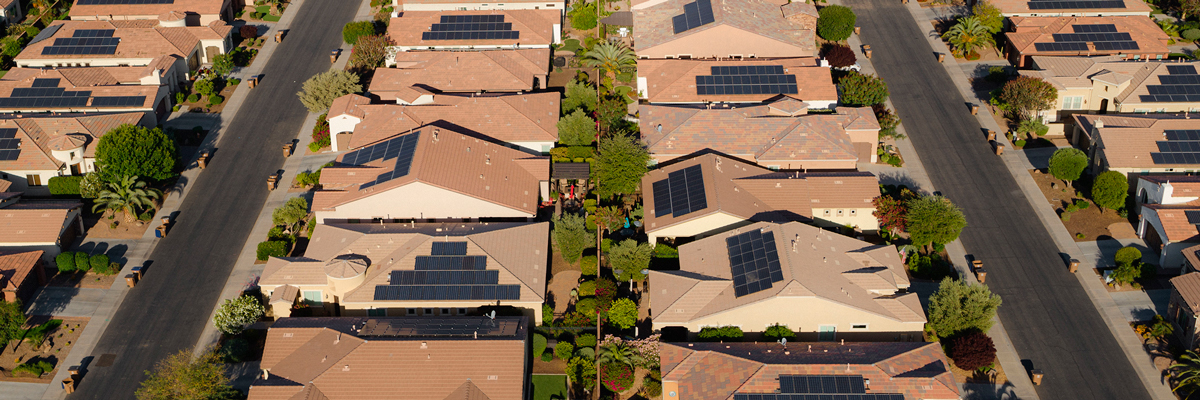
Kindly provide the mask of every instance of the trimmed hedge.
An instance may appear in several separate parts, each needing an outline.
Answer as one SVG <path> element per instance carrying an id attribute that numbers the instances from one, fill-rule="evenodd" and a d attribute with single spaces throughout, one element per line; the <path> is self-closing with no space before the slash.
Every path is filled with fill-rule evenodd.
<path id="1" fill-rule="evenodd" d="M 343 28 L 343 38 L 345 43 L 355 45 L 360 37 L 374 35 L 376 32 L 375 24 L 371 21 L 359 21 L 345 24 Z"/>
<path id="2" fill-rule="evenodd" d="M 721 327 L 708 327 L 702 328 L 698 335 L 700 341 L 705 341 L 709 342 L 716 341 L 741 341 L 744 336 L 744 332 L 738 326 L 725 326 Z"/>
<path id="3" fill-rule="evenodd" d="M 90 268 L 94 271 L 98 273 L 107 273 L 110 262 L 109 257 L 103 254 L 98 254 L 90 257 L 89 262 Z"/>
<path id="4" fill-rule="evenodd" d="M 260 242 L 257 247 L 257 261 L 265 261 L 272 257 L 283 257 L 287 255 L 287 242 L 274 240 L 267 240 L 269 241 Z"/>
<path id="5" fill-rule="evenodd" d="M 68 252 L 63 252 L 56 256 L 55 262 L 60 273 L 69 273 L 75 271 L 75 261 L 74 252 Z"/>
<path id="6" fill-rule="evenodd" d="M 49 190 L 52 195 L 80 195 L 80 183 L 84 177 L 80 176 L 59 176 L 57 177 L 53 177 L 48 180 L 48 186 Z"/>
<path id="7" fill-rule="evenodd" d="M 76 269 L 85 272 L 91 270 L 90 258 L 87 253 L 81 252 L 77 252 L 74 254 L 75 260 L 74 259 Z"/>

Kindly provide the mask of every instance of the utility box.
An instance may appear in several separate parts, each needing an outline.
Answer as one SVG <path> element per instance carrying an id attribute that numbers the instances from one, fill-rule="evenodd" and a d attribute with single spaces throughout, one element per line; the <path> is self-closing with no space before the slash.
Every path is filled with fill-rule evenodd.
<path id="1" fill-rule="evenodd" d="M 136 275 L 132 274 L 127 274 L 125 277 L 126 282 L 128 286 L 128 287 L 132 288 L 136 286 L 138 279 Z"/>

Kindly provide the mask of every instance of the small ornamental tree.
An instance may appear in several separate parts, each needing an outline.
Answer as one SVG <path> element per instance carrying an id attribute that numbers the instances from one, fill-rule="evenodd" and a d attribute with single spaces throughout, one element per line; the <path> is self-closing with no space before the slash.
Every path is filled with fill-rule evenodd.
<path id="1" fill-rule="evenodd" d="M 641 180 L 648 170 L 647 164 L 650 159 L 648 152 L 638 139 L 630 135 L 623 135 L 606 139 L 600 143 L 597 156 L 595 162 L 591 164 L 591 178 L 597 185 L 596 191 L 601 198 L 609 198 L 618 194 L 634 193 L 640 188 Z"/>
<path id="2" fill-rule="evenodd" d="M 1021 120 L 1028 120 L 1037 117 L 1041 111 L 1052 109 L 1058 97 L 1057 89 L 1043 79 L 1023 75 L 1010 80 L 1001 88 L 1000 99 L 1007 106 L 1009 111 L 1013 113 Z"/>
<path id="3" fill-rule="evenodd" d="M 213 59 L 213 69 L 219 76 L 226 76 L 233 72 L 235 65 L 233 58 L 229 53 L 216 55 Z"/>
<path id="4" fill-rule="evenodd" d="M 880 126 L 879 137 L 881 139 L 889 138 L 902 139 L 905 135 L 898 133 L 896 128 L 901 124 L 901 119 L 894 111 L 889 109 L 884 104 L 877 104 L 873 107 L 877 121 Z"/>
<path id="5" fill-rule="evenodd" d="M 576 347 L 581 348 L 593 348 L 596 346 L 597 342 L 596 336 L 592 334 L 583 334 L 575 338 L 575 343 Z"/>
<path id="6" fill-rule="evenodd" d="M 984 0 L 976 3 L 972 10 L 973 16 L 978 19 L 981 24 L 987 27 L 989 33 L 994 34 L 998 33 L 1003 30 L 1004 18 L 1000 10 L 988 1 Z"/>
<path id="7" fill-rule="evenodd" d="M 1185 39 L 1185 40 L 1194 42 L 1200 39 L 1200 29 L 1188 29 L 1181 32 L 1181 38 Z M 1199 3 L 1200 3 L 1200 0 L 1191 0 Z"/>
<path id="8" fill-rule="evenodd" d="M 819 11 L 817 23 L 817 34 L 822 38 L 829 41 L 838 42 L 845 40 L 852 34 L 856 21 L 856 16 L 852 10 L 848 7 L 837 5 L 832 5 L 821 8 Z"/>
<path id="9" fill-rule="evenodd" d="M 79 193 L 82 198 L 96 198 L 106 185 L 102 174 L 95 172 L 89 172 L 83 176 L 79 183 Z"/>
<path id="10" fill-rule="evenodd" d="M 359 38 L 373 35 L 377 32 L 373 21 L 357 21 L 345 24 L 343 28 L 343 39 L 345 43 L 353 45 L 357 44 Z"/>
<path id="11" fill-rule="evenodd" d="M 835 44 L 827 44 L 823 49 L 823 56 L 830 66 L 837 68 L 848 67 L 854 65 L 857 60 L 854 51 L 847 46 Z"/>
<path id="12" fill-rule="evenodd" d="M 1073 147 L 1057 149 L 1049 160 L 1049 172 L 1055 177 L 1063 180 L 1069 183 L 1079 178 L 1084 170 L 1088 165 L 1088 156 L 1082 151 Z"/>
<path id="13" fill-rule="evenodd" d="M 565 341 L 560 341 L 555 345 L 554 352 L 555 356 L 561 359 L 565 360 L 570 359 L 574 352 L 574 346 L 572 343 Z"/>
<path id="14" fill-rule="evenodd" d="M 589 85 L 575 80 L 570 80 L 566 85 L 564 98 L 561 104 L 561 110 L 563 115 L 568 115 L 573 111 L 581 108 L 589 112 L 595 110 L 597 103 L 597 95 L 595 89 Z"/>
<path id="15" fill-rule="evenodd" d="M 25 314 L 21 311 L 21 302 L 19 300 L 12 302 L 0 301 L 0 348 L 4 348 L 11 341 L 21 340 L 25 332 L 24 326 L 27 321 Z"/>
<path id="16" fill-rule="evenodd" d="M 241 37 L 245 39 L 252 39 L 258 37 L 258 27 L 251 25 L 243 25 L 238 31 Z"/>
<path id="17" fill-rule="evenodd" d="M 256 299 L 250 296 L 243 296 L 233 299 L 228 299 L 219 308 L 213 318 L 214 324 L 218 330 L 227 335 L 235 335 L 240 334 L 245 326 L 258 321 L 263 315 L 265 310 L 262 304 Z"/>
<path id="18" fill-rule="evenodd" d="M 608 313 L 609 321 L 622 329 L 627 329 L 631 328 L 636 324 L 638 316 L 638 305 L 628 298 L 620 298 L 613 301 Z"/>
<path id="19" fill-rule="evenodd" d="M 596 378 L 596 365 L 594 359 L 576 356 L 572 358 L 567 362 L 566 373 L 569 377 L 571 382 L 585 389 L 590 389 L 595 386 Z"/>
<path id="20" fill-rule="evenodd" d="M 88 254 L 82 251 L 74 253 L 76 270 L 86 272 L 91 269 L 90 258 Z"/>
<path id="21" fill-rule="evenodd" d="M 964 370 L 971 371 L 991 365 L 995 362 L 996 356 L 996 351 L 992 338 L 981 332 L 972 332 L 957 337 L 951 340 L 948 347 L 948 355 L 957 367 Z"/>
<path id="22" fill-rule="evenodd" d="M 1122 248 L 1117 251 L 1114 257 L 1114 260 L 1118 266 L 1125 265 L 1130 265 L 1141 262 L 1142 256 L 1141 252 L 1136 248 L 1132 246 L 1128 246 Z"/>
<path id="23" fill-rule="evenodd" d="M 596 123 L 592 118 L 587 115 L 583 109 L 576 109 L 573 113 L 563 115 L 557 123 L 557 127 L 559 135 L 559 143 L 568 146 L 588 146 L 595 142 L 597 131 Z"/>
<path id="24" fill-rule="evenodd" d="M 615 277 L 619 281 L 628 281 L 630 280 L 641 281 L 647 277 L 641 271 L 648 268 L 655 248 L 647 243 L 639 243 L 631 239 L 627 239 L 615 245 L 608 254 L 608 260 L 611 267 L 615 270 L 621 270 L 620 274 Z"/>
<path id="25" fill-rule="evenodd" d="M 889 96 L 889 91 L 886 82 L 874 76 L 870 75 L 861 74 L 857 72 L 850 72 L 847 76 L 843 77 L 838 83 L 842 95 L 839 103 L 850 106 L 870 106 L 885 102 Z"/>
<path id="26" fill-rule="evenodd" d="M 314 76 L 303 83 L 301 92 L 296 93 L 300 100 L 310 112 L 317 113 L 323 112 L 328 109 L 334 99 L 349 94 L 361 92 L 363 88 L 359 83 L 359 75 L 348 71 L 328 71 Z"/>
<path id="27" fill-rule="evenodd" d="M 934 244 L 945 244 L 957 239 L 966 224 L 965 217 L 960 209 L 943 196 L 926 196 L 916 199 L 910 200 L 907 205 L 906 223 L 913 244 L 920 246 L 928 246 Z"/>
<path id="28" fill-rule="evenodd" d="M 348 61 L 352 67 L 361 70 L 372 70 L 382 66 L 387 56 L 387 47 L 394 44 L 388 35 L 370 35 L 368 36 L 360 37 L 357 44 L 352 49 L 351 59 Z"/>
<path id="29" fill-rule="evenodd" d="M 881 227 L 887 229 L 892 235 L 896 235 L 906 230 L 906 220 L 908 211 L 906 202 L 887 195 L 882 195 L 873 199 L 873 204 L 876 209 L 873 214 L 879 221 Z"/>
<path id="30" fill-rule="evenodd" d="M 135 392 L 136 399 L 143 400 L 187 399 L 226 400 L 238 398 L 240 393 L 229 385 L 230 380 L 225 374 L 226 367 L 218 353 L 210 350 L 194 358 L 192 349 L 185 349 L 156 363 L 153 371 L 144 371 L 148 377 Z"/>
<path id="31" fill-rule="evenodd" d="M 175 142 L 159 128 L 149 128 L 133 125 L 122 125 L 106 133 L 100 140 L 96 147 L 95 158 L 104 181 L 114 182 L 125 176 L 137 176 L 154 180 L 164 180 L 176 176 L 175 169 L 177 156 Z"/>
<path id="32" fill-rule="evenodd" d="M 551 233 L 555 244 L 566 262 L 570 263 L 574 263 L 580 259 L 584 250 L 595 246 L 595 235 L 586 229 L 586 222 L 583 217 L 575 214 L 565 213 L 554 221 L 554 228 Z"/>
<path id="33" fill-rule="evenodd" d="M 275 225 L 279 226 L 283 226 L 287 229 L 292 230 L 308 213 L 308 204 L 306 199 L 302 197 L 295 197 L 290 199 L 282 206 L 272 211 L 272 220 Z"/>
<path id="34" fill-rule="evenodd" d="M 74 252 L 71 252 L 63 252 L 55 257 L 55 261 L 57 268 L 60 273 L 68 273 L 72 272 L 76 270 Z"/>
<path id="35" fill-rule="evenodd" d="M 777 341 L 784 338 L 792 339 L 797 335 L 787 325 L 780 325 L 778 323 L 767 328 L 763 334 L 766 339 L 774 341 Z"/>
<path id="36" fill-rule="evenodd" d="M 971 57 L 974 55 L 978 55 L 977 51 L 983 48 L 994 47 L 995 43 L 992 34 L 987 26 L 983 25 L 977 17 L 965 17 L 958 20 L 958 23 L 941 36 L 947 40 L 950 44 L 954 53 L 959 56 L 966 57 Z"/>
<path id="37" fill-rule="evenodd" d="M 992 293 L 985 285 L 971 284 L 947 276 L 941 281 L 938 291 L 931 296 L 928 305 L 927 326 L 939 337 L 952 337 L 961 332 L 972 330 L 983 332 L 988 331 L 992 325 L 992 321 L 997 309 L 1002 304 L 1001 297 Z"/>
<path id="38" fill-rule="evenodd" d="M 1128 183 L 1125 176 L 1119 172 L 1113 171 L 1106 171 L 1098 176 L 1095 180 L 1091 191 L 1092 199 L 1099 207 L 1116 210 L 1122 208 L 1125 204 L 1126 198 L 1128 194 Z"/>

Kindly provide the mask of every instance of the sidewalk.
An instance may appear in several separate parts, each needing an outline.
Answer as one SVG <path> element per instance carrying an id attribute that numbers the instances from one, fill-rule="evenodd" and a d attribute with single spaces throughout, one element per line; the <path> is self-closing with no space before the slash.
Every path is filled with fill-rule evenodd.
<path id="1" fill-rule="evenodd" d="M 1147 389 L 1154 399 L 1171 400 L 1175 398 L 1168 386 L 1160 379 L 1160 375 L 1143 348 L 1141 340 L 1129 326 L 1122 312 L 1096 275 L 1085 269 L 1075 275 Z M 1053 238 L 1058 248 L 1064 253 L 1086 265 L 1095 265 L 1097 261 L 1093 255 L 1083 252 L 1060 221 L 1027 171 L 1028 160 L 1022 152 L 1007 152 L 1001 157 L 1040 219 Z M 965 99 L 976 99 L 974 92 L 970 89 L 968 78 L 959 66 L 957 60 L 948 56 L 943 65 Z M 910 2 L 907 7 L 916 23 L 923 27 L 928 25 L 928 21 L 935 17 L 930 9 L 922 9 L 917 2 Z M 1001 133 L 1007 130 L 1000 127 L 986 107 L 980 107 L 977 119 L 982 127 Z M 949 55 L 950 51 L 937 36 L 925 36 L 934 51 Z M 965 261 L 965 252 L 961 252 L 961 245 L 955 244 L 961 253 L 957 254 L 951 253 L 953 258 Z"/>

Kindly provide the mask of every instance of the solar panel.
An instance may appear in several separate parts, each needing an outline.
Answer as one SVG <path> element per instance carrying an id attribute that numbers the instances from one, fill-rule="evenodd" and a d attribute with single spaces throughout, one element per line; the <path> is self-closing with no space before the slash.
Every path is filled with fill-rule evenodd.
<path id="1" fill-rule="evenodd" d="M 1055 42 L 1104 42 L 1128 41 L 1132 40 L 1130 33 L 1120 32 L 1114 33 L 1061 33 L 1051 34 Z"/>
<path id="2" fill-rule="evenodd" d="M 684 4 L 684 13 L 673 17 L 672 21 L 674 33 L 678 34 L 715 21 L 712 6 L 710 0 L 697 0 L 693 2 Z"/>
<path id="3" fill-rule="evenodd" d="M 1095 42 L 1094 45 L 1096 50 L 1101 51 L 1124 50 L 1138 50 L 1139 46 L 1137 42 L 1131 41 L 1118 41 L 1114 42 Z"/>
<path id="4" fill-rule="evenodd" d="M 1159 83 L 1165 85 L 1195 85 L 1200 84 L 1200 75 L 1158 75 Z"/>
<path id="5" fill-rule="evenodd" d="M 1070 9 L 1088 9 L 1111 8 L 1126 8 L 1124 1 L 1032 1 L 1027 3 L 1030 10 L 1047 10 Z"/>
<path id="6" fill-rule="evenodd" d="M 1197 71 L 1194 66 L 1190 65 L 1168 65 L 1167 68 L 1169 75 L 1197 75 Z"/>
<path id="7" fill-rule="evenodd" d="M 15 138 L 18 129 L 12 128 L 0 128 L 0 139 L 11 139 Z"/>
<path id="8" fill-rule="evenodd" d="M 145 102 L 145 96 L 103 96 L 99 97 L 94 97 L 91 104 L 94 107 L 127 107 L 142 106 Z"/>
<path id="9" fill-rule="evenodd" d="M 1189 223 L 1194 224 L 1200 224 L 1200 211 L 1185 211 L 1185 215 Z"/>
<path id="10" fill-rule="evenodd" d="M 20 150 L 20 139 L 12 138 L 7 138 L 5 139 L 0 139 L 0 150 Z"/>
<path id="11" fill-rule="evenodd" d="M 422 40 L 506 40 L 519 39 L 519 31 L 512 31 L 512 23 L 504 22 L 504 15 L 450 15 L 441 17 L 440 22 L 432 25 L 429 32 L 422 32 Z"/>
<path id="12" fill-rule="evenodd" d="M 123 5 L 134 5 L 157 4 L 173 4 L 175 0 L 78 0 L 77 5 L 112 5 L 116 4 Z"/>
<path id="13" fill-rule="evenodd" d="M 1168 141 L 1196 141 L 1200 140 L 1200 128 L 1195 130 L 1165 130 L 1164 133 Z"/>
<path id="14" fill-rule="evenodd" d="M 905 396 L 901 394 L 875 393 L 847 394 L 776 394 L 772 393 L 756 394 L 747 394 L 739 393 L 734 395 L 734 400 L 905 400 Z"/>
<path id="15" fill-rule="evenodd" d="M 1084 51 L 1088 50 L 1086 43 L 1080 42 L 1063 42 L 1059 43 L 1035 43 L 1035 49 L 1038 51 Z"/>
<path id="16" fill-rule="evenodd" d="M 0 150 L 0 161 L 13 161 L 19 158 L 20 150 Z"/>
<path id="17" fill-rule="evenodd" d="M 390 272 L 390 281 L 391 285 L 452 285 L 498 284 L 499 270 L 399 270 Z"/>
<path id="18" fill-rule="evenodd" d="M 780 392 L 784 394 L 840 394 L 865 393 L 864 377 L 858 375 L 780 375 L 779 379 L 780 383 Z"/>
<path id="19" fill-rule="evenodd" d="M 707 207 L 702 170 L 699 164 L 668 174 L 668 178 L 653 183 L 655 210 L 655 217 L 671 214 L 675 218 Z"/>
<path id="20" fill-rule="evenodd" d="M 1200 141 L 1158 141 L 1156 143 L 1160 152 L 1200 152 Z"/>
<path id="21" fill-rule="evenodd" d="M 503 22 L 506 17 L 502 14 L 495 14 L 491 15 L 442 15 L 439 22 L 444 24 L 449 23 L 486 23 Z"/>
<path id="22" fill-rule="evenodd" d="M 782 281 L 783 277 L 775 243 L 774 233 L 757 230 L 752 231 L 726 238 L 726 242 L 735 291 L 735 297 L 739 297 L 754 293 L 771 288 L 773 283 Z"/>
<path id="23" fill-rule="evenodd" d="M 53 45 L 42 48 L 42 55 L 107 55 L 114 54 L 121 39 L 112 37 L 116 30 L 109 29 L 81 29 L 73 32 L 71 38 L 57 38 Z"/>
<path id="24" fill-rule="evenodd" d="M 417 256 L 415 262 L 415 270 L 484 270 L 486 267 L 486 256 L 438 256 L 434 255 L 432 256 Z"/>
<path id="25" fill-rule="evenodd" d="M 432 245 L 431 255 L 466 255 L 467 249 L 467 242 L 434 242 Z"/>
<path id="26" fill-rule="evenodd" d="M 39 78 L 34 80 L 31 86 L 35 88 L 58 87 L 61 79 L 55 78 L 49 79 Z"/>
<path id="27" fill-rule="evenodd" d="M 506 318 L 502 317 L 494 319 L 480 316 L 476 317 L 457 316 L 451 317 L 409 317 L 369 318 L 355 336 L 362 337 L 462 337 L 515 337 L 519 334 L 525 334 L 520 330 L 523 320 L 516 318 Z"/>
<path id="28" fill-rule="evenodd" d="M 520 300 L 520 285 L 415 285 L 411 286 L 395 285 L 380 285 L 375 287 L 374 300 L 508 300 Z"/>
<path id="29" fill-rule="evenodd" d="M 27 44 L 30 45 L 53 37 L 62 26 L 62 24 L 58 24 L 56 25 L 52 25 L 41 31 Z"/>
<path id="30" fill-rule="evenodd" d="M 1117 32 L 1116 28 L 1114 24 L 1082 24 L 1078 25 L 1072 25 L 1073 31 L 1076 33 L 1107 32 Z"/>

